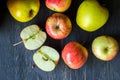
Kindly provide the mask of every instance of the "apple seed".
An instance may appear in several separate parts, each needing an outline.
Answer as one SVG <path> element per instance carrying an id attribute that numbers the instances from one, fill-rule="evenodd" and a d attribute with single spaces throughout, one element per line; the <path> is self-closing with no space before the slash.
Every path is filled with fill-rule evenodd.
<path id="1" fill-rule="evenodd" d="M 42 55 L 42 59 L 46 61 L 50 60 L 51 61 L 55 63 L 48 55 L 40 50 L 38 52 Z"/>

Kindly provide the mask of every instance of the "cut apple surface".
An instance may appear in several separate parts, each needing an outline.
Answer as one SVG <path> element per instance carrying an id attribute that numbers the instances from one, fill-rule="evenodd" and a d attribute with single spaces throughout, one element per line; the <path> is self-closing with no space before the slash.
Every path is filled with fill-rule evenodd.
<path id="1" fill-rule="evenodd" d="M 50 71 L 54 70 L 58 62 L 60 57 L 58 52 L 53 48 L 48 46 L 43 46 L 37 51 L 36 52 L 33 56 L 33 60 L 35 63 L 41 70 L 46 71 Z"/>
<path id="2" fill-rule="evenodd" d="M 39 27 L 40 26 L 35 25 L 32 25 L 28 26 L 22 30 L 20 35 L 26 48 L 30 50 L 34 50 L 40 47 L 45 41 L 47 37 L 47 36 L 45 32 L 40 30 Z"/>

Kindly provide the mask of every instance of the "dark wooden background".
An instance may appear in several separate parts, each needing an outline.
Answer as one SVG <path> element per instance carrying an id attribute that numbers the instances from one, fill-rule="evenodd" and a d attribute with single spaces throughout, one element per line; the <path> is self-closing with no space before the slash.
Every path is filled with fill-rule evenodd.
<path id="1" fill-rule="evenodd" d="M 73 0 L 70 8 L 65 12 L 62 14 L 66 14 L 71 20 L 73 25 L 73 28 L 71 34 L 66 38 L 62 40 L 55 40 L 51 38 L 48 36 L 46 41 L 44 45 L 47 45 L 53 47 L 59 51 L 59 52 L 61 56 L 61 50 L 63 49 L 64 45 L 71 41 L 77 41 L 82 44 L 87 48 L 89 52 L 89 56 L 88 60 L 85 65 L 81 68 L 77 70 L 73 70 L 69 68 L 66 66 L 61 57 L 57 66 L 54 71 L 50 72 L 45 72 L 41 70 L 36 67 L 32 70 L 32 65 L 34 65 L 34 63 L 32 59 L 33 53 L 36 51 L 30 51 L 26 49 L 25 48 L 23 44 L 13 47 L 12 45 L 17 42 L 21 41 L 20 34 L 21 30 L 26 26 L 33 24 L 38 24 L 43 31 L 45 31 L 45 22 L 48 16 L 56 12 L 54 12 L 50 10 L 45 7 L 44 0 L 39 0 L 41 1 L 41 5 L 40 10 L 37 16 L 32 20 L 26 23 L 22 23 L 17 21 L 10 15 L 6 6 L 6 1 L 4 0 L 0 0 L 0 80 L 120 80 L 120 50 L 118 54 L 112 61 L 106 62 L 99 60 L 92 54 L 91 48 L 91 44 L 94 38 L 101 35 L 109 35 L 113 37 L 120 43 L 120 0 L 99 0 L 100 4 L 105 4 L 108 9 L 110 13 L 110 16 L 108 21 L 103 27 L 96 31 L 91 33 L 81 30 L 77 25 L 75 20 L 76 16 L 77 9 L 80 4 L 83 0 Z"/>

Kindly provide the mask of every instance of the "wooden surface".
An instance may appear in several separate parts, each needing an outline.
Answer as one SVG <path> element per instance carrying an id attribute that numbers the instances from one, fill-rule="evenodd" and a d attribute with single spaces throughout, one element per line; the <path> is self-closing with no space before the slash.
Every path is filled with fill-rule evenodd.
<path id="1" fill-rule="evenodd" d="M 6 1 L 4 0 L 0 0 L 0 80 L 120 80 L 120 51 L 118 54 L 112 61 L 106 62 L 99 60 L 92 54 L 91 49 L 91 43 L 95 37 L 99 36 L 100 35 L 109 35 L 115 38 L 120 44 L 120 0 L 98 0 L 102 3 L 106 3 L 106 7 L 109 9 L 110 15 L 108 22 L 101 28 L 100 29 L 96 31 L 91 33 L 81 30 L 77 25 L 75 20 L 76 16 L 77 9 L 79 5 L 83 0 L 73 0 L 72 3 L 71 7 L 65 12 L 63 13 L 65 14 L 71 19 L 73 26 L 72 32 L 66 39 L 60 40 L 55 40 L 51 38 L 48 36 L 46 41 L 44 45 L 47 45 L 53 47 L 59 51 L 59 52 L 61 56 L 61 50 L 63 49 L 64 45 L 68 43 L 70 41 L 77 41 L 81 43 L 81 44 L 84 43 L 84 46 L 88 49 L 89 53 L 89 57 L 87 63 L 81 68 L 77 70 L 73 70 L 69 68 L 66 66 L 61 58 L 57 66 L 54 71 L 50 72 L 45 72 L 41 70 L 36 67 L 32 70 L 32 65 L 34 65 L 34 63 L 32 59 L 33 53 L 36 51 L 30 51 L 26 49 L 25 48 L 23 44 L 13 47 L 12 45 L 17 42 L 21 41 L 20 34 L 21 30 L 26 26 L 33 24 L 38 24 L 44 32 L 45 30 L 45 22 L 48 16 L 56 12 L 54 12 L 50 10 L 45 7 L 44 0 L 40 0 L 41 2 L 41 7 L 39 12 L 37 16 L 32 20 L 26 23 L 21 23 L 17 21 L 10 15 L 6 6 Z"/>

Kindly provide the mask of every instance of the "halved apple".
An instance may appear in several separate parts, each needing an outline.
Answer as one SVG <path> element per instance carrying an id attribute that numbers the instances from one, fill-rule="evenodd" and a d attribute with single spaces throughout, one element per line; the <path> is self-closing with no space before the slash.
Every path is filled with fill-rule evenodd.
<path id="1" fill-rule="evenodd" d="M 30 50 L 34 50 L 40 47 L 46 40 L 47 36 L 45 32 L 41 30 L 40 30 L 38 25 L 31 25 L 29 26 L 28 26 L 21 31 L 20 36 L 21 37 L 26 48 Z"/>
<path id="2" fill-rule="evenodd" d="M 39 50 L 35 52 L 33 56 L 33 60 L 38 67 L 39 68 L 44 71 L 50 71 L 54 70 L 58 62 L 60 57 L 58 52 L 56 52 L 58 51 L 53 48 L 48 46 L 42 46 Z"/>

